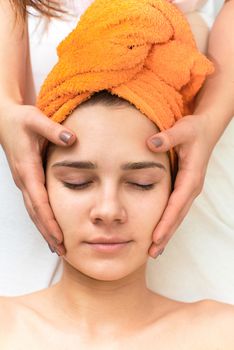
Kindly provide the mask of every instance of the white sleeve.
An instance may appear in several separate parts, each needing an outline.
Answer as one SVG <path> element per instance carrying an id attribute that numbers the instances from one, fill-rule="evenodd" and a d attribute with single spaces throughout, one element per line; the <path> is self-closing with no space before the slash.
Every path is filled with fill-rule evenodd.
<path id="1" fill-rule="evenodd" d="M 173 0 L 172 3 L 174 3 L 179 9 L 185 13 L 192 12 L 197 10 L 201 8 L 206 2 L 206 0 Z"/>

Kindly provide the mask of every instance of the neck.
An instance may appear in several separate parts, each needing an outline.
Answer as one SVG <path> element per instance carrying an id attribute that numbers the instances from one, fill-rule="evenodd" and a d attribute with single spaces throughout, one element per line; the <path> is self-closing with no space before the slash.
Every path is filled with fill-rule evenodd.
<path id="1" fill-rule="evenodd" d="M 152 315 L 153 302 L 155 302 L 155 294 L 148 289 L 146 285 L 145 276 L 146 265 L 141 266 L 139 269 L 130 275 L 115 281 L 104 281 L 96 280 L 85 275 L 75 269 L 64 260 L 64 269 L 61 281 L 55 286 L 57 303 L 69 318 L 79 324 L 93 334 L 98 334 L 105 329 L 105 332 L 116 332 L 126 330 L 133 328 L 135 329 L 150 321 L 149 317 Z"/>

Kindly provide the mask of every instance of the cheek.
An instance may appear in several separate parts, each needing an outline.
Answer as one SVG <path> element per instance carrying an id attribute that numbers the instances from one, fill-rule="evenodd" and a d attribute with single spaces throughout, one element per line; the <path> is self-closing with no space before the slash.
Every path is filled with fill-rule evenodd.
<path id="1" fill-rule="evenodd" d="M 146 194 L 145 198 L 142 197 L 142 200 L 135 204 L 135 223 L 140 229 L 141 233 L 144 232 L 145 236 L 149 239 L 151 239 L 153 231 L 157 225 L 166 207 L 170 193 L 170 189 L 168 183 L 164 182 L 166 183 L 161 185 L 155 190 L 155 192 L 151 194 Z"/>
<path id="2" fill-rule="evenodd" d="M 128 230 L 135 233 L 138 241 L 142 248 L 150 244 L 153 231 L 159 221 L 167 203 L 170 192 L 169 182 L 165 180 L 161 182 L 155 189 L 156 190 L 147 192 L 147 191 L 138 192 L 137 197 L 128 194 L 124 196 L 123 203 L 127 211 L 127 219 L 126 226 Z M 85 196 L 81 194 L 80 197 L 75 191 L 71 191 L 58 182 L 53 178 L 47 180 L 47 187 L 50 203 L 56 219 L 64 235 L 65 241 L 69 236 L 69 245 L 72 245 L 77 238 L 77 234 L 83 227 L 87 227 L 87 221 L 89 221 L 89 213 L 94 199 L 89 195 Z M 142 234 L 144 234 L 144 239 L 142 239 Z"/>
<path id="3" fill-rule="evenodd" d="M 85 211 L 84 200 L 81 204 L 81 201 L 78 196 L 74 196 L 74 194 L 65 188 L 62 184 L 50 181 L 52 182 L 48 182 L 47 187 L 51 206 L 56 219 L 65 237 L 69 232 L 70 236 L 78 228 L 80 223 L 81 223 L 84 216 L 84 209 Z"/>

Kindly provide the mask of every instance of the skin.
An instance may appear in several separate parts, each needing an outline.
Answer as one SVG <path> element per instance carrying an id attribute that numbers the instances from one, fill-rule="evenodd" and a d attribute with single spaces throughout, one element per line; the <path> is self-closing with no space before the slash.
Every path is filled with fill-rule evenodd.
<path id="1" fill-rule="evenodd" d="M 15 14 L 8 0 L 0 3 L 0 78 L 0 143 L 5 153 L 16 185 L 22 191 L 24 202 L 30 217 L 46 240 L 50 244 L 56 244 L 59 251 L 63 254 L 64 248 L 60 244 L 63 240 L 62 232 L 54 217 L 53 213 L 48 201 L 48 195 L 44 185 L 45 177 L 42 165 L 42 152 L 43 146 L 48 140 L 58 145 L 65 147 L 70 145 L 75 141 L 76 137 L 72 131 L 61 125 L 50 121 L 39 109 L 34 106 L 36 98 L 33 84 L 28 41 L 28 31 L 27 24 L 19 17 L 16 22 Z M 19 140 L 18 145 L 18 150 L 15 146 L 16 137 Z M 60 137 L 65 134 L 65 142 Z M 22 154 L 27 154 L 27 158 L 22 158 Z M 5 69 L 5 67 L 10 67 L 10 69 Z"/>
<path id="2" fill-rule="evenodd" d="M 0 8 L 0 78 L 0 111 L 0 142 L 6 154 L 15 183 L 22 192 L 28 213 L 43 236 L 50 245 L 56 245 L 57 252 L 62 255 L 65 251 L 63 244 L 63 234 L 55 218 L 48 200 L 48 196 L 44 183 L 45 179 L 41 159 L 41 151 L 44 145 L 48 140 L 60 146 L 69 146 L 75 142 L 76 137 L 73 131 L 53 122 L 44 116 L 36 107 L 32 106 L 35 102 L 35 96 L 27 96 L 25 89 L 25 81 L 28 80 L 28 91 L 33 91 L 30 77 L 32 73 L 30 68 L 28 51 L 27 24 L 20 21 L 13 27 L 15 16 L 8 2 L 2 2 Z M 208 52 L 218 68 L 216 76 L 208 80 L 204 88 L 194 116 L 188 116 L 167 131 L 153 136 L 160 140 L 162 145 L 158 148 L 151 142 L 152 138 L 148 139 L 148 147 L 155 152 L 164 152 L 176 146 L 180 162 L 180 167 L 177 177 L 175 189 L 171 196 L 164 214 L 154 232 L 152 245 L 149 251 L 150 256 L 156 256 L 166 245 L 188 211 L 193 201 L 201 191 L 210 155 L 218 140 L 224 131 L 233 114 L 233 74 L 234 62 L 232 52 L 234 48 L 232 39 L 233 27 L 232 13 L 234 4 L 234 0 L 229 0 L 221 12 L 211 32 Z M 62 141 L 59 136 L 65 132 L 67 136 L 67 143 Z M 14 143 L 15 138 L 20 138 L 20 143 Z M 21 154 L 27 154 L 27 159 L 23 158 Z M 209 127 L 213 126 L 212 133 Z M 6 66 L 12 68 L 6 70 Z"/>
<path id="3" fill-rule="evenodd" d="M 51 182 L 51 175 L 47 173 L 47 185 L 50 201 L 56 218 L 65 236 L 69 221 L 71 225 L 70 232 L 77 226 L 81 227 L 82 218 L 78 217 L 75 203 L 79 208 L 85 199 L 89 200 L 84 216 L 91 210 L 92 220 L 94 220 L 100 209 L 100 216 L 111 208 L 118 219 L 124 222 L 128 220 L 127 216 L 132 217 L 136 216 L 140 221 L 136 223 L 136 227 L 141 227 L 140 232 L 149 232 L 148 239 L 143 246 L 139 246 L 140 250 L 145 251 L 151 242 L 151 235 L 154 228 L 163 212 L 170 194 L 170 177 L 169 160 L 165 153 L 156 155 L 147 148 L 145 139 L 157 130 L 156 126 L 134 108 L 127 108 L 113 109 L 114 117 L 108 119 L 109 111 L 102 106 L 95 106 L 87 108 L 82 107 L 78 109 L 83 115 L 78 119 L 75 112 L 65 123 L 69 128 L 75 124 L 76 130 L 79 135 L 79 142 L 69 149 L 69 159 L 76 158 L 83 160 L 87 159 L 97 164 L 99 171 L 90 170 L 82 171 L 70 167 L 53 165 L 53 176 L 58 178 L 57 183 Z M 152 168 L 119 171 L 122 163 L 134 160 L 139 163 L 141 160 L 159 162 Z M 93 181 L 86 190 L 69 190 L 60 185 L 66 180 L 74 183 L 77 175 L 78 182 Z M 69 201 L 68 195 L 71 195 L 74 201 L 74 215 L 77 219 L 76 223 L 71 220 L 69 213 L 71 205 L 62 200 L 65 194 Z M 61 160 L 61 155 L 65 158 L 68 150 L 56 148 L 50 156 L 48 168 L 55 159 L 58 154 Z M 117 199 L 119 195 L 119 202 L 130 201 L 132 211 L 118 207 Z M 143 184 L 155 184 L 153 189 L 143 191 L 141 187 L 127 183 L 129 182 Z M 103 197 L 103 208 L 92 208 L 92 203 L 101 201 L 100 190 Z M 142 119 L 147 123 L 148 129 L 140 131 Z M 92 119 L 97 118 L 98 110 L 100 119 L 96 128 Z M 77 191 L 81 197 L 81 203 L 77 202 Z M 133 229 L 126 225 L 126 231 L 130 233 Z M 108 145 L 108 153 L 102 151 Z M 143 214 L 143 219 L 138 216 L 139 212 Z M 65 238 L 64 242 L 67 249 L 69 248 Z M 64 216 L 64 221 L 60 219 L 62 212 Z M 146 217 L 148 211 L 152 219 Z M 94 180 L 97 173 L 100 179 Z M 82 239 L 82 227 L 79 237 Z M 134 255 L 130 258 L 134 262 Z M 145 199 L 150 201 L 146 204 Z M 121 210 L 120 214 L 116 210 Z M 138 113 L 138 119 L 135 118 Z"/>
<path id="4" fill-rule="evenodd" d="M 67 348 L 92 349 L 144 349 L 207 350 L 222 349 L 228 350 L 233 348 L 232 326 L 234 317 L 232 307 L 210 301 L 190 303 L 184 303 L 171 300 L 152 292 L 146 286 L 145 273 L 149 246 L 152 239 L 152 232 L 166 205 L 170 194 L 170 176 L 168 156 L 164 153 L 156 154 L 148 149 L 145 140 L 156 128 L 154 124 L 133 107 L 116 108 L 97 105 L 78 108 L 65 122 L 66 126 L 71 127 L 79 134 L 79 143 L 67 149 L 55 146 L 49 149 L 46 174 L 47 186 L 51 205 L 63 233 L 67 251 L 63 258 L 64 269 L 61 281 L 52 287 L 41 291 L 20 297 L 0 298 L 0 347 L 4 350 L 32 349 L 37 350 L 46 348 L 60 350 Z M 112 253 L 97 252 L 85 242 L 99 236 L 111 237 L 115 235 L 131 242 L 121 249 Z M 120 169 L 122 165 L 131 162 L 156 162 L 159 166 L 137 169 L 126 170 Z M 98 164 L 96 169 L 83 169 L 65 166 L 63 162 L 77 162 L 83 160 Z M 92 180 L 90 185 L 82 189 L 67 188 L 63 183 L 84 183 Z M 156 184 L 149 190 L 143 190 L 131 183 L 144 184 Z"/>
<path id="5" fill-rule="evenodd" d="M 174 190 L 171 195 L 166 209 L 153 234 L 153 243 L 150 248 L 149 255 L 154 257 L 157 252 L 165 247 L 188 212 L 195 198 L 201 193 L 205 177 L 208 164 L 212 151 L 233 117 L 234 113 L 234 97 L 233 93 L 234 89 L 234 43 L 233 39 L 234 25 L 233 19 L 234 7 L 234 0 L 227 0 L 224 5 L 213 25 L 209 36 L 207 54 L 215 66 L 215 73 L 208 78 L 197 98 L 194 114 L 184 117 L 171 128 L 154 136 L 148 140 L 148 145 L 153 152 L 164 152 L 173 147 L 175 147 L 179 160 L 179 170 L 176 179 Z M 161 140 L 161 146 L 157 147 L 152 143 L 153 138 Z"/>

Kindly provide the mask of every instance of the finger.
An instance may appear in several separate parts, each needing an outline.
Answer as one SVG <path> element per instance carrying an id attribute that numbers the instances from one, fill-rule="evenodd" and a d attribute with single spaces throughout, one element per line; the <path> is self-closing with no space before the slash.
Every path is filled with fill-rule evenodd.
<path id="1" fill-rule="evenodd" d="M 56 221 L 53 213 L 51 208 L 49 204 L 49 200 L 47 192 L 45 186 L 45 176 L 40 157 L 37 158 L 35 163 L 29 157 L 26 162 L 21 162 L 17 169 L 17 175 L 20 179 L 20 188 L 23 193 L 26 203 L 26 207 L 28 211 L 31 218 L 41 232 L 41 227 L 45 228 L 44 229 L 44 234 L 43 235 L 47 242 L 51 244 L 51 239 L 58 244 L 62 243 L 63 239 L 62 233 Z"/>
<path id="2" fill-rule="evenodd" d="M 153 258 L 155 259 L 159 257 L 164 252 L 166 244 L 160 247 L 155 247 L 157 248 L 152 250 L 152 245 L 154 244 L 152 244 L 149 249 L 148 251 L 148 255 Z"/>
<path id="3" fill-rule="evenodd" d="M 166 208 L 164 212 L 160 221 L 154 230 L 152 239 L 155 245 L 153 245 L 154 249 L 150 249 L 150 253 L 154 254 L 156 249 L 162 248 L 162 243 L 167 243 L 171 237 L 182 221 L 184 217 L 187 213 L 194 199 L 198 194 L 197 185 L 193 175 L 187 170 L 180 170 L 177 177 L 175 188 L 170 197 Z"/>
<path id="4" fill-rule="evenodd" d="M 54 241 L 58 244 L 62 243 L 63 239 L 63 235 L 56 221 L 49 203 L 48 196 L 45 187 L 42 185 L 37 183 L 33 183 L 27 188 L 33 211 L 37 220 L 41 223 L 45 229 L 46 233 L 46 240 L 48 241 L 50 237 L 53 237 Z"/>
<path id="5" fill-rule="evenodd" d="M 154 258 L 158 256 L 161 251 L 164 250 L 168 243 L 172 237 L 174 233 L 181 223 L 189 210 L 190 207 L 193 201 L 192 199 L 183 210 L 180 215 L 180 216 L 175 223 L 175 225 L 171 228 L 169 233 L 166 234 L 162 237 L 160 239 L 156 238 L 156 243 L 153 241 L 148 251 L 149 255 Z M 156 231 L 154 234 L 155 234 L 157 238 L 157 234 Z"/>
<path id="6" fill-rule="evenodd" d="M 58 243 L 58 241 L 54 236 L 50 235 L 48 235 L 47 231 L 44 227 L 42 223 L 38 220 L 38 216 L 36 214 L 34 210 L 29 196 L 27 192 L 23 192 L 24 202 L 31 219 L 35 224 L 37 228 L 44 238 L 48 244 L 49 248 L 52 252 L 56 252 L 59 256 L 64 255 L 66 254 L 66 250 L 64 244 L 62 243 Z"/>
<path id="7" fill-rule="evenodd" d="M 51 239 L 48 239 L 48 237 L 46 237 L 45 230 L 37 219 L 33 210 L 31 200 L 30 200 L 28 195 L 27 192 L 22 189 L 22 193 L 25 206 L 29 215 L 31 219 L 34 223 L 39 231 L 47 242 L 48 244 L 53 245 L 54 241 L 53 240 L 51 236 Z"/>
<path id="8" fill-rule="evenodd" d="M 30 171 L 25 171 L 24 176 L 21 180 L 23 184 L 22 190 L 27 193 L 27 196 L 30 202 L 31 206 L 30 210 L 34 215 L 33 221 L 39 221 L 46 230 L 46 240 L 49 241 L 49 237 L 53 236 L 57 243 L 62 243 L 63 237 L 61 230 L 58 225 L 55 219 L 54 215 L 50 206 L 49 201 L 48 195 L 44 184 L 45 180 L 44 172 L 41 164 L 30 164 Z"/>
<path id="9" fill-rule="evenodd" d="M 60 124 L 53 121 L 46 116 L 38 109 L 33 109 L 29 114 L 27 118 L 25 118 L 25 124 L 28 129 L 42 136 L 51 142 L 58 145 L 63 146 L 68 146 L 74 143 L 76 139 L 76 136 L 74 132 Z"/>
<path id="10" fill-rule="evenodd" d="M 197 185 L 194 178 L 195 176 L 188 171 L 180 170 L 177 176 L 175 187 L 170 197 L 166 208 L 159 223 L 156 228 L 155 233 L 153 236 L 153 241 L 159 240 L 171 232 L 176 225 L 176 223 L 180 221 L 184 214 L 184 212 L 187 212 L 186 208 L 188 208 L 198 194 Z"/>
<path id="11" fill-rule="evenodd" d="M 179 121 L 172 127 L 164 131 L 158 133 L 154 135 L 147 139 L 147 144 L 150 149 L 151 150 L 155 152 L 164 152 L 168 151 L 172 148 L 176 147 L 178 145 L 190 142 L 194 139 L 195 135 L 195 131 L 193 127 L 193 123 L 189 122 L 189 117 L 187 117 L 187 120 Z"/>

